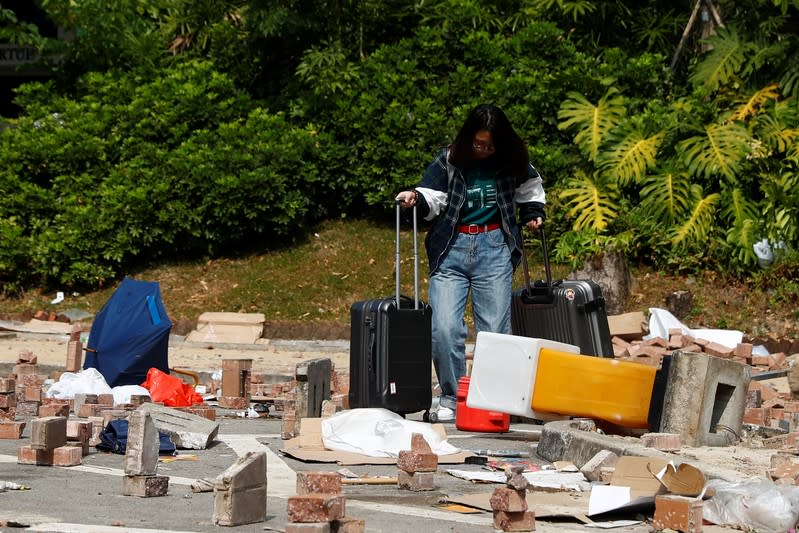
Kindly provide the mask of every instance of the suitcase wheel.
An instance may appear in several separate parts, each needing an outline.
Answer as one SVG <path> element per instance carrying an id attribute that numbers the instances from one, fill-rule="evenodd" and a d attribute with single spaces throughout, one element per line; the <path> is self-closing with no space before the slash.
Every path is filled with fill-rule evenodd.
<path id="1" fill-rule="evenodd" d="M 423 418 L 424 421 L 432 423 L 437 423 L 438 421 L 438 417 L 436 412 L 433 412 L 425 411 Z"/>

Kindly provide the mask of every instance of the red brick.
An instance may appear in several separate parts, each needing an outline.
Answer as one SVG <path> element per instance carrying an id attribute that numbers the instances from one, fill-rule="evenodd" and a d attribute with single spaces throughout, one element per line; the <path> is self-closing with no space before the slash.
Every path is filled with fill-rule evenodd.
<path id="1" fill-rule="evenodd" d="M 432 453 L 432 450 L 429 444 L 421 433 L 412 433 L 411 442 L 411 450 L 418 453 L 427 454 Z"/>
<path id="2" fill-rule="evenodd" d="M 535 530 L 535 516 L 533 511 L 518 512 L 512 513 L 494 510 L 493 512 L 494 524 L 495 529 L 508 532 L 522 532 Z"/>
<path id="3" fill-rule="evenodd" d="M 25 386 L 23 396 L 24 401 L 35 402 L 41 403 L 42 399 L 42 390 L 41 386 Z"/>
<path id="4" fill-rule="evenodd" d="M 331 533 L 365 533 L 365 521 L 361 519 L 345 517 L 340 519 L 334 520 L 330 522 L 331 529 Z"/>
<path id="5" fill-rule="evenodd" d="M 35 402 L 19 401 L 18 399 L 16 407 L 16 413 L 19 417 L 24 418 L 32 418 L 38 416 L 39 410 L 41 404 L 39 402 Z"/>
<path id="6" fill-rule="evenodd" d="M 39 409 L 39 416 L 44 417 L 53 417 L 51 416 L 65 417 L 65 418 L 69 416 L 70 410 L 69 403 L 66 402 L 62 403 L 54 403 L 46 403 L 41 405 Z"/>
<path id="7" fill-rule="evenodd" d="M 34 374 L 38 374 L 38 365 L 34 364 L 21 363 L 14 366 L 13 373 L 17 376 L 17 380 L 21 378 L 21 376 Z"/>
<path id="8" fill-rule="evenodd" d="M 235 409 L 248 409 L 250 401 L 247 397 L 231 396 L 222 396 L 218 398 L 218 404 L 220 408 Z"/>
<path id="9" fill-rule="evenodd" d="M 26 423 L 23 421 L 2 421 L 0 424 L 0 439 L 21 439 Z"/>
<path id="10" fill-rule="evenodd" d="M 704 351 L 709 354 L 715 356 L 724 358 L 728 358 L 732 357 L 733 353 L 733 349 L 715 342 L 710 342 L 704 346 Z"/>
<path id="11" fill-rule="evenodd" d="M 140 476 L 136 475 L 132 476 L 127 475 L 123 477 L 123 495 L 127 496 L 148 497 L 152 497 L 165 496 L 168 492 L 168 485 L 169 477 L 157 475 L 153 476 Z"/>
<path id="12" fill-rule="evenodd" d="M 38 450 L 26 445 L 18 448 L 18 464 L 44 465 L 52 465 L 54 453 L 53 450 Z"/>
<path id="13" fill-rule="evenodd" d="M 104 393 L 102 394 L 98 394 L 97 400 L 97 404 L 113 407 L 115 403 L 113 393 Z"/>
<path id="14" fill-rule="evenodd" d="M 0 393 L 0 409 L 6 409 L 11 408 L 16 406 L 16 397 L 15 393 Z"/>
<path id="15" fill-rule="evenodd" d="M 310 471 L 306 472 L 300 471 L 296 473 L 296 491 L 298 495 L 317 494 L 327 494 L 334 495 L 342 493 L 342 482 L 341 475 L 335 472 Z"/>
<path id="16" fill-rule="evenodd" d="M 661 451 L 679 451 L 681 447 L 681 438 L 680 434 L 672 433 L 647 433 L 640 437 L 641 442 L 644 446 L 657 449 Z"/>
<path id="17" fill-rule="evenodd" d="M 307 495 L 289 497 L 287 502 L 288 520 L 290 522 L 308 523 L 311 522 L 328 522 L 345 517 L 345 500 L 343 496 L 339 495 L 334 496 L 322 494 L 309 494 Z"/>
<path id="18" fill-rule="evenodd" d="M 438 456 L 433 453 L 422 453 L 406 450 L 401 450 L 398 455 L 397 466 L 399 469 L 409 473 L 420 472 L 436 472 L 438 465 Z"/>
<path id="19" fill-rule="evenodd" d="M 520 491 L 505 487 L 499 487 L 494 490 L 490 498 L 491 510 L 510 512 L 523 512 L 528 510 L 528 506 L 526 500 L 526 491 Z"/>
<path id="20" fill-rule="evenodd" d="M 749 343 L 738 343 L 734 350 L 732 354 L 736 357 L 742 357 L 747 358 L 752 356 L 753 344 Z"/>
<path id="21" fill-rule="evenodd" d="M 65 466 L 64 467 L 80 465 L 83 455 L 83 447 L 73 446 L 61 446 L 53 450 L 53 465 L 56 466 Z"/>
<path id="22" fill-rule="evenodd" d="M 762 426 L 767 426 L 768 414 L 769 408 L 760 408 L 746 408 L 744 413 L 743 422 L 748 424 L 752 424 Z"/>
<path id="23" fill-rule="evenodd" d="M 397 474 L 398 484 L 398 488 L 403 490 L 418 491 L 427 491 L 435 489 L 435 472 L 418 472 L 410 473 L 400 469 L 398 469 Z"/>
<path id="24" fill-rule="evenodd" d="M 701 499 L 691 498 L 673 495 L 658 495 L 655 499 L 655 511 L 653 521 L 653 526 L 655 530 L 670 529 L 686 533 L 700 533 L 702 530 L 702 515 L 703 503 Z"/>
<path id="25" fill-rule="evenodd" d="M 81 442 L 87 442 L 90 440 L 92 433 L 92 422 L 84 420 L 68 419 L 67 422 L 67 439 L 69 440 Z"/>
<path id="26" fill-rule="evenodd" d="M 12 378 L 6 378 L 0 377 L 0 393 L 11 393 L 15 392 L 16 380 Z"/>

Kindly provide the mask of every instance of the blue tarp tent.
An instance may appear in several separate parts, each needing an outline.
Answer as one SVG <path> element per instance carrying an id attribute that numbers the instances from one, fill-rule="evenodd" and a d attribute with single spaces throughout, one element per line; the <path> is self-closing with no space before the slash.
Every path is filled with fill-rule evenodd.
<path id="1" fill-rule="evenodd" d="M 87 345 L 84 369 L 95 368 L 100 372 L 111 387 L 122 385 L 141 385 L 145 380 L 148 371 L 152 366 L 168 374 L 168 349 L 169 333 L 172 326 L 160 296 L 160 285 L 156 282 L 138 281 L 126 277 L 97 315 L 92 325 Z"/>

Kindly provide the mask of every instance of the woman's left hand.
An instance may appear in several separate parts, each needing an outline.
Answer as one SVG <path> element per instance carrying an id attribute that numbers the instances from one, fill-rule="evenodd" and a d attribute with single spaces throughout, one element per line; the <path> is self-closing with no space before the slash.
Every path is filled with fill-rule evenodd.
<path id="1" fill-rule="evenodd" d="M 532 231 L 532 230 L 536 230 L 543 226 L 543 218 L 541 217 L 537 217 L 527 222 L 526 226 Z"/>

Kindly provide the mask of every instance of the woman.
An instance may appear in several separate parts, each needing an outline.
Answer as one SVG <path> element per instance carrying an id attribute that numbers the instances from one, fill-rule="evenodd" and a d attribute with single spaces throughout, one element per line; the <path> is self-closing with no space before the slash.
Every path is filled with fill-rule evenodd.
<path id="1" fill-rule="evenodd" d="M 533 230 L 543 225 L 545 196 L 541 177 L 529 162 L 526 146 L 500 108 L 493 105 L 480 105 L 471 111 L 452 144 L 441 151 L 428 167 L 417 188 L 398 193 L 396 199 L 404 209 L 417 205 L 417 215 L 433 223 L 425 239 L 429 263 L 429 302 L 432 308 L 432 356 L 441 391 L 438 410 L 430 417 L 434 421 L 450 421 L 455 419 L 456 395 L 459 379 L 466 374 L 465 351 L 467 328 L 464 316 L 468 297 L 471 292 L 475 330 L 510 334 L 510 308 L 513 272 L 521 257 L 521 233 L 516 218 L 517 208 L 520 221 Z"/>

